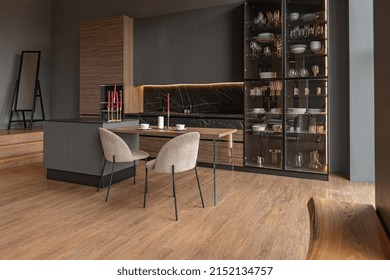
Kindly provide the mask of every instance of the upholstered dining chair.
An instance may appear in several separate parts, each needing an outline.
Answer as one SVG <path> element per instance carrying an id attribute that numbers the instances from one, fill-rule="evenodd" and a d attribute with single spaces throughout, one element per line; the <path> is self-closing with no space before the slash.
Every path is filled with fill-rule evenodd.
<path id="1" fill-rule="evenodd" d="M 146 163 L 148 156 L 150 155 L 146 152 L 141 150 L 131 150 L 127 144 L 124 140 L 114 133 L 104 128 L 99 127 L 99 133 L 102 145 L 104 156 L 104 162 L 101 174 L 99 185 L 97 191 L 99 191 L 103 181 L 104 172 L 107 161 L 112 162 L 112 166 L 111 171 L 109 185 L 107 189 L 107 193 L 105 201 L 107 202 L 112 181 L 115 163 L 133 162 L 134 166 L 134 185 L 136 181 L 136 161 L 144 159 Z"/>
<path id="2" fill-rule="evenodd" d="M 144 209 L 146 206 L 146 198 L 148 191 L 148 171 L 159 173 L 172 173 L 172 182 L 175 212 L 176 221 L 178 221 L 178 215 L 176 195 L 175 177 L 175 173 L 183 172 L 194 169 L 198 186 L 202 206 L 204 209 L 204 203 L 198 175 L 196 168 L 200 137 L 199 132 L 189 132 L 176 137 L 168 141 L 161 149 L 157 155 L 156 159 L 150 161 L 146 163 L 145 185 L 144 198 Z"/>

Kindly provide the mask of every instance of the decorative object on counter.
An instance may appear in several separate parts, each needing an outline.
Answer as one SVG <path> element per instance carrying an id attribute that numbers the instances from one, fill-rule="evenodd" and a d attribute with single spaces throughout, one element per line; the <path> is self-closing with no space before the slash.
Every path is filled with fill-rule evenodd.
<path id="1" fill-rule="evenodd" d="M 164 129 L 164 117 L 162 116 L 158 116 L 158 129 Z"/>

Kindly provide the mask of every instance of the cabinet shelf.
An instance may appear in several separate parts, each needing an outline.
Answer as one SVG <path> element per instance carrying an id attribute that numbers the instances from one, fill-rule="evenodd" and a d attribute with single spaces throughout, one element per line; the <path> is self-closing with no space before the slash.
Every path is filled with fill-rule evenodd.
<path id="1" fill-rule="evenodd" d="M 245 162 L 245 166 L 251 167 L 255 167 L 262 168 L 271 169 L 280 170 L 281 168 L 280 164 L 274 164 L 267 162 L 265 162 L 260 165 L 254 162 L 250 162 Z"/>
<path id="2" fill-rule="evenodd" d="M 287 164 L 286 166 L 286 170 L 293 171 L 304 172 L 315 173 L 322 174 L 326 174 L 328 171 L 328 166 L 324 164 L 322 164 L 322 168 L 318 169 L 314 169 L 307 167 L 307 163 L 303 164 L 306 166 L 302 167 L 295 167 L 291 164 Z"/>

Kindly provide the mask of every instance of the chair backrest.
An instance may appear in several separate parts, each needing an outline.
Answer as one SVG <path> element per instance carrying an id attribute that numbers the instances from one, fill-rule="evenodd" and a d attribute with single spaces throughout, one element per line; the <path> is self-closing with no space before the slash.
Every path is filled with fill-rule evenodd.
<path id="1" fill-rule="evenodd" d="M 175 173 L 186 171 L 195 168 L 197 160 L 199 146 L 200 136 L 199 132 L 189 132 L 176 137 L 168 141 L 161 149 L 157 155 L 155 164 L 154 171 L 160 173 L 168 173 L 172 172 L 172 165 L 174 165 Z"/>
<path id="2" fill-rule="evenodd" d="M 130 149 L 127 144 L 124 140 L 114 133 L 106 129 L 99 127 L 99 133 L 101 141 L 105 159 L 112 162 L 113 160 L 113 156 L 115 156 L 115 162 L 129 162 L 133 161 L 133 156 Z"/>

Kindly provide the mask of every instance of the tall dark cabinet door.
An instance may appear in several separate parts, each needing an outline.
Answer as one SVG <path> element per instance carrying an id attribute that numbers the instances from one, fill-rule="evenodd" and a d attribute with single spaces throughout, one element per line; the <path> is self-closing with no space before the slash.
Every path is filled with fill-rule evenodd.
<path id="1" fill-rule="evenodd" d="M 179 13 L 135 20 L 134 31 L 135 85 L 156 84 L 195 83 L 233 82 L 242 81 L 242 43 L 238 38 L 242 38 L 242 5 L 233 4 Z"/>
<path id="2" fill-rule="evenodd" d="M 375 82 L 375 203 L 376 209 L 380 217 L 383 222 L 388 235 L 390 238 L 390 174 L 389 170 L 390 162 L 390 143 L 389 141 L 390 133 L 387 128 L 390 122 L 390 113 L 389 109 L 390 99 L 388 83 L 388 62 L 390 58 L 389 47 L 390 49 L 390 41 L 388 36 L 383 36 L 387 31 L 386 26 L 388 26 L 388 12 L 390 8 L 390 3 L 387 1 L 374 1 L 374 28 Z"/>

